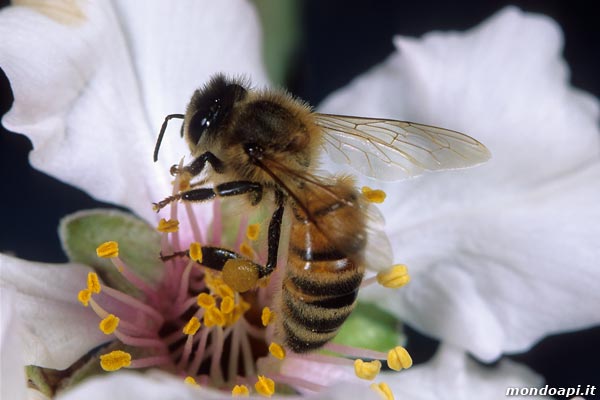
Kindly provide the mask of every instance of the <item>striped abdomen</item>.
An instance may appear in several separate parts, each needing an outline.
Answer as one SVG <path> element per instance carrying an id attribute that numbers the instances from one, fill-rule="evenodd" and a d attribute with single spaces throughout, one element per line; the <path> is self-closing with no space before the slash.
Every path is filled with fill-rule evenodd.
<path id="1" fill-rule="evenodd" d="M 284 334 L 286 345 L 296 352 L 304 352 L 321 347 L 335 336 L 340 327 L 353 310 L 358 292 L 364 273 L 363 252 L 366 242 L 365 218 L 358 203 L 359 197 L 350 180 L 344 180 L 328 189 L 335 192 L 335 198 L 329 197 L 328 201 L 308 197 L 306 203 L 313 220 L 308 220 L 303 212 L 296 209 L 291 228 L 287 268 L 282 284 L 281 307 L 283 316 L 280 327 Z"/>

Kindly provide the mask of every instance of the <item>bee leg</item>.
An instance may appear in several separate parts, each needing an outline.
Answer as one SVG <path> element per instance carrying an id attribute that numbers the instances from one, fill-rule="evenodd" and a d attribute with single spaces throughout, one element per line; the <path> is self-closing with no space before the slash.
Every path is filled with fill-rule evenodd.
<path id="1" fill-rule="evenodd" d="M 173 175 L 184 173 L 188 174 L 192 177 L 199 175 L 203 170 L 207 162 L 210 164 L 215 172 L 220 173 L 224 172 L 224 163 L 211 152 L 206 152 L 201 155 L 195 159 L 188 165 L 180 169 L 175 165 L 171 167 L 170 172 Z"/>
<path id="2" fill-rule="evenodd" d="M 168 197 L 157 203 L 153 203 L 153 208 L 157 212 L 173 201 L 180 200 L 195 202 L 199 202 L 211 200 L 218 196 L 221 197 L 233 196 L 245 194 L 251 194 L 251 202 L 254 206 L 262 199 L 262 185 L 249 181 L 234 181 L 220 184 L 213 188 L 201 188 L 188 190 Z"/>
<path id="3" fill-rule="evenodd" d="M 242 293 L 254 288 L 260 278 L 266 275 L 265 267 L 259 264 L 255 263 L 239 254 L 230 250 L 218 247 L 208 246 L 202 246 L 202 259 L 201 264 L 206 267 L 213 270 L 222 272 L 223 281 L 236 291 Z M 164 261 L 177 256 L 189 256 L 188 251 L 178 252 L 168 256 L 160 256 Z"/>
<path id="4" fill-rule="evenodd" d="M 272 216 L 269 224 L 268 235 L 268 244 L 267 263 L 261 277 L 271 274 L 277 266 L 277 262 L 280 238 L 280 234 L 284 210 L 284 197 L 281 191 L 277 190 L 275 193 L 276 198 L 275 199 L 277 207 Z"/>

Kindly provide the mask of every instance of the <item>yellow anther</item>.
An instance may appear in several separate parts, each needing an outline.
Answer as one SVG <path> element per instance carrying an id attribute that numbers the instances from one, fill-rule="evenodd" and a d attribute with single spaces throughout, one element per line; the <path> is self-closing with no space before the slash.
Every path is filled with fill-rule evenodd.
<path id="1" fill-rule="evenodd" d="M 189 252 L 190 258 L 194 261 L 198 263 L 202 263 L 203 257 L 202 250 L 202 246 L 197 242 L 192 242 L 190 245 Z"/>
<path id="2" fill-rule="evenodd" d="M 260 232 L 260 224 L 256 223 L 257 224 L 252 224 L 248 226 L 246 233 L 246 236 L 249 240 L 254 241 L 258 239 Z"/>
<path id="3" fill-rule="evenodd" d="M 376 189 L 376 190 L 369 188 L 371 187 L 363 186 L 361 190 L 362 190 L 362 193 L 369 202 L 376 203 L 383 203 L 386 197 L 386 193 L 382 190 Z"/>
<path id="4" fill-rule="evenodd" d="M 229 314 L 234 310 L 235 304 L 233 297 L 229 296 L 225 296 L 222 300 L 220 307 L 220 310 L 225 314 Z"/>
<path id="5" fill-rule="evenodd" d="M 201 325 L 201 324 L 198 318 L 194 316 L 188 322 L 183 328 L 182 330 L 183 334 L 188 335 L 194 335 L 199 329 Z"/>
<path id="6" fill-rule="evenodd" d="M 275 314 L 271 311 L 269 307 L 264 307 L 262 311 L 261 318 L 262 323 L 265 327 L 270 324 L 273 320 L 275 316 Z"/>
<path id="7" fill-rule="evenodd" d="M 247 386 L 243 385 L 235 385 L 233 389 L 232 390 L 232 397 L 248 397 L 249 395 L 249 390 Z"/>
<path id="8" fill-rule="evenodd" d="M 175 219 L 165 220 L 167 219 L 162 218 L 159 222 L 157 229 L 159 232 L 166 233 L 173 233 L 178 231 L 179 227 L 179 221 Z"/>
<path id="9" fill-rule="evenodd" d="M 100 293 L 101 289 L 101 287 L 98 276 L 95 272 L 89 272 L 87 278 L 87 289 L 96 294 Z"/>
<path id="10" fill-rule="evenodd" d="M 273 342 L 269 345 L 269 352 L 276 358 L 280 360 L 284 360 L 286 354 L 285 350 L 278 344 Z"/>
<path id="11" fill-rule="evenodd" d="M 249 259 L 253 259 L 254 257 L 254 251 L 250 245 L 248 243 L 244 242 L 240 245 L 240 253 L 245 257 Z"/>
<path id="12" fill-rule="evenodd" d="M 401 264 L 393 266 L 386 271 L 379 272 L 376 278 L 378 283 L 383 286 L 387 288 L 398 288 L 403 286 L 410 282 L 410 275 L 408 274 L 408 270 L 406 266 Z"/>
<path id="13" fill-rule="evenodd" d="M 373 380 L 377 376 L 380 371 L 381 367 L 381 363 L 378 359 L 370 362 L 365 362 L 360 359 L 356 359 L 354 363 L 355 374 L 360 378 L 367 380 Z"/>
<path id="14" fill-rule="evenodd" d="M 216 303 L 214 297 L 207 293 L 200 293 L 197 297 L 197 305 L 205 309 L 215 306 Z"/>
<path id="15" fill-rule="evenodd" d="M 184 380 L 185 383 L 192 386 L 200 386 L 192 376 L 187 376 Z"/>
<path id="16" fill-rule="evenodd" d="M 117 328 L 119 324 L 120 320 L 119 318 L 112 314 L 110 314 L 102 320 L 99 324 L 99 328 L 104 334 L 108 335 L 113 333 Z"/>
<path id="17" fill-rule="evenodd" d="M 92 292 L 88 289 L 87 288 L 80 291 L 79 292 L 77 297 L 79 302 L 81 302 L 86 308 L 89 304 L 89 302 L 92 296 Z"/>
<path id="18" fill-rule="evenodd" d="M 380 384 L 372 383 L 370 386 L 371 389 L 380 395 L 382 399 L 387 400 L 394 400 L 394 398 L 393 394 L 391 390 L 387 384 L 383 382 L 379 383 Z"/>
<path id="19" fill-rule="evenodd" d="M 213 306 L 208 309 L 207 310 L 204 316 L 204 322 L 207 327 L 218 326 L 222 327 L 226 324 L 227 320 L 223 314 L 218 308 Z"/>
<path id="20" fill-rule="evenodd" d="M 109 241 L 103 243 L 99 246 L 98 246 L 96 250 L 97 254 L 98 257 L 105 258 L 111 258 L 116 257 L 119 255 L 119 251 L 118 244 L 116 241 Z"/>
<path id="21" fill-rule="evenodd" d="M 116 350 L 109 353 L 100 356 L 100 363 L 102 368 L 106 371 L 115 371 L 120 369 L 131 365 L 131 355 L 128 353 L 120 350 Z"/>
<path id="22" fill-rule="evenodd" d="M 413 362 L 411 357 L 408 352 L 404 347 L 398 346 L 389 351 L 387 357 L 387 364 L 392 370 L 399 371 L 402 369 L 406 369 L 411 367 Z"/>
<path id="23" fill-rule="evenodd" d="M 216 292 L 221 298 L 230 297 L 234 298 L 235 294 L 234 290 L 228 285 L 224 283 L 221 283 L 216 286 Z"/>
<path id="24" fill-rule="evenodd" d="M 258 375 L 258 380 L 255 384 L 255 388 L 257 392 L 261 395 L 266 397 L 270 397 L 274 394 L 275 390 L 275 384 L 273 380 L 262 375 Z"/>

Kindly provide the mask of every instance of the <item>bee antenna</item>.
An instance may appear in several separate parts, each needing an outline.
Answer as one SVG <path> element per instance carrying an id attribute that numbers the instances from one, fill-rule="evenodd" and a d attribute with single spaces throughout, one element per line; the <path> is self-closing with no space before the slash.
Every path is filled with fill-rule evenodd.
<path id="1" fill-rule="evenodd" d="M 158 136 L 154 151 L 153 159 L 155 163 L 158 159 L 158 155 L 161 143 L 165 132 L 168 125 L 169 120 L 173 118 L 184 119 L 186 115 L 182 114 L 170 114 L 165 117 L 165 118 Z"/>

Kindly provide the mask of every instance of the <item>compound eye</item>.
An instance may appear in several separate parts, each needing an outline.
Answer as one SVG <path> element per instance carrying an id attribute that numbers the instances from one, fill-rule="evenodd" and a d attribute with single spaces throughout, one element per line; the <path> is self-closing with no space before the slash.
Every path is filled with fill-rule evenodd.
<path id="1" fill-rule="evenodd" d="M 190 120 L 188 130 L 188 135 L 191 142 L 197 144 L 200 140 L 204 132 L 217 122 L 220 119 L 221 103 L 217 98 L 214 102 L 207 107 L 199 108 L 193 115 Z"/>

